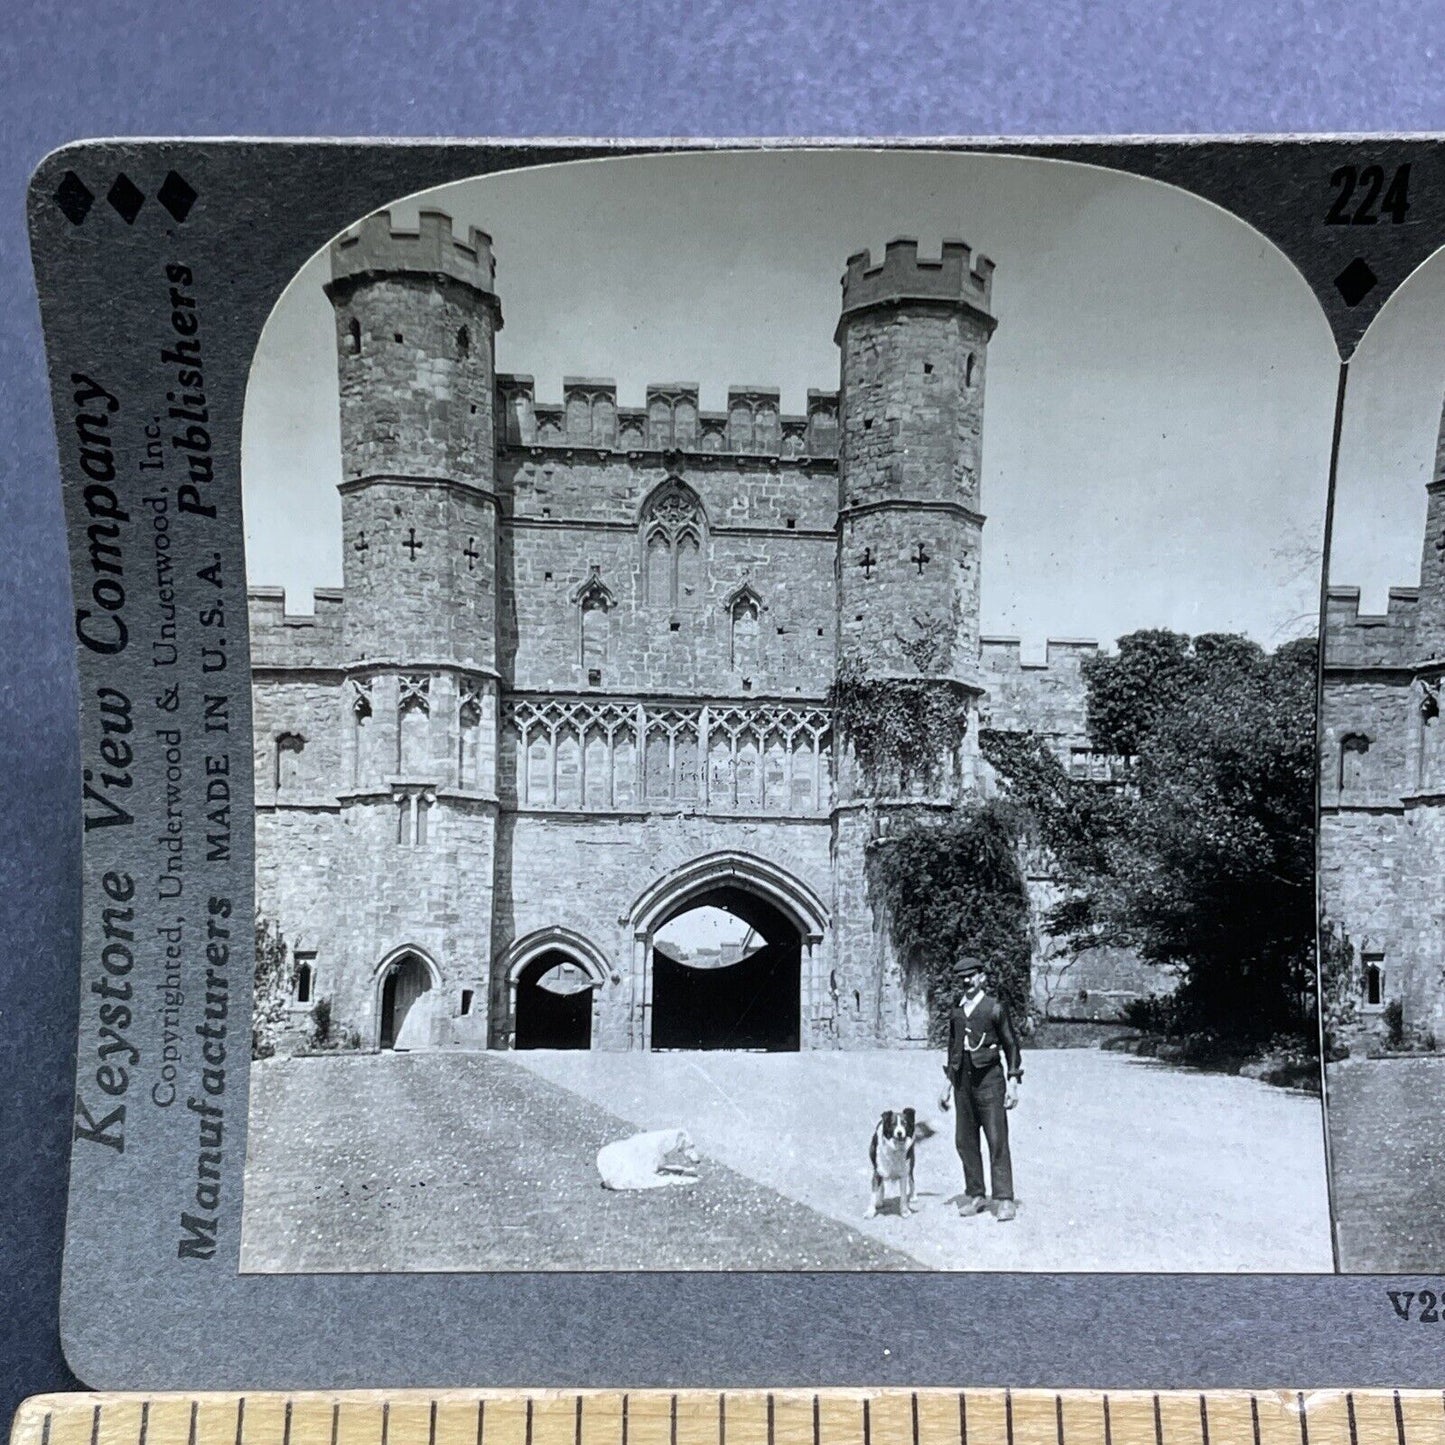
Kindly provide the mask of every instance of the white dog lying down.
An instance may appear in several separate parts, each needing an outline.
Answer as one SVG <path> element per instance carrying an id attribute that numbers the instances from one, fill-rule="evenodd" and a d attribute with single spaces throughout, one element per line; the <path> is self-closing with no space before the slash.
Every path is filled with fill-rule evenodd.
<path id="1" fill-rule="evenodd" d="M 698 1176 L 696 1166 L 701 1158 L 687 1132 L 679 1127 L 641 1133 L 606 1145 L 598 1153 L 596 1162 L 603 1187 L 613 1190 L 638 1190 L 696 1183 Z"/>

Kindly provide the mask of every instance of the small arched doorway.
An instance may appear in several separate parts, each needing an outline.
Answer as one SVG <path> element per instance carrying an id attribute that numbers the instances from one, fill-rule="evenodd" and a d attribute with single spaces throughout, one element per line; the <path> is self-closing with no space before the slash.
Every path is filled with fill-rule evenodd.
<path id="1" fill-rule="evenodd" d="M 669 912 L 654 931 L 651 943 L 651 1047 L 655 1050 L 797 1051 L 800 1047 L 803 938 L 795 922 L 775 904 L 736 884 L 721 884 L 695 894 Z"/>
<path id="2" fill-rule="evenodd" d="M 591 1047 L 594 980 L 585 967 L 561 949 L 549 949 L 528 962 L 515 977 L 514 1048 L 519 1049 L 587 1049 Z"/>
<path id="3" fill-rule="evenodd" d="M 432 990 L 432 974 L 425 961 L 415 951 L 403 951 L 386 966 L 381 985 L 379 1046 L 383 1049 L 404 1050 L 426 1046 L 429 1041 L 429 1000 L 425 997 Z"/>

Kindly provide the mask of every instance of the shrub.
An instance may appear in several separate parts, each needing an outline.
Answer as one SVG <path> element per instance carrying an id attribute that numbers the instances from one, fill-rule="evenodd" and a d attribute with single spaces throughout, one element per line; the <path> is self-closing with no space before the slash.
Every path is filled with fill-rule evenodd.
<path id="1" fill-rule="evenodd" d="M 1177 1003 L 1171 998 L 1154 995 L 1129 1000 L 1122 1008 L 1121 1015 L 1125 1023 L 1145 1033 L 1171 1035 L 1180 1031 Z"/>
<path id="2" fill-rule="evenodd" d="M 252 1020 L 252 1059 L 257 1060 L 269 1058 L 276 1053 L 292 992 L 294 967 L 289 946 L 276 922 L 257 914 L 255 922 L 255 981 Z"/>
<path id="3" fill-rule="evenodd" d="M 1399 999 L 1392 999 L 1384 1005 L 1381 1016 L 1385 1029 L 1386 1045 L 1393 1049 L 1401 1048 L 1404 1042 L 1403 1002 Z"/>

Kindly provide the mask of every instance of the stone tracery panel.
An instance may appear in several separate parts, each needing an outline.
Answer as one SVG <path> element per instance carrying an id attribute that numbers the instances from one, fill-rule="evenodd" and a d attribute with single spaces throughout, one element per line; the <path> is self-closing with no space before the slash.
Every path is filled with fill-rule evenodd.
<path id="1" fill-rule="evenodd" d="M 832 798 L 831 717 L 826 708 L 772 704 L 664 705 L 617 699 L 522 698 L 509 701 L 504 708 L 505 739 L 519 807 L 573 811 L 690 810 L 720 813 L 811 815 L 826 811 Z"/>

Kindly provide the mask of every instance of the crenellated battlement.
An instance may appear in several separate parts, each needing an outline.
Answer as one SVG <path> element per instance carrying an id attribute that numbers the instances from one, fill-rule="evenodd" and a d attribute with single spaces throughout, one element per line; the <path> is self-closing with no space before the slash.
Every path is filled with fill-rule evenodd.
<path id="1" fill-rule="evenodd" d="M 995 635 L 980 637 L 981 663 L 984 671 L 993 673 L 1022 672 L 1067 669 L 1077 672 L 1085 661 L 1099 654 L 1101 645 L 1092 639 L 1048 638 L 1045 645 L 1045 660 L 1041 662 L 1023 662 L 1021 638 Z"/>
<path id="2" fill-rule="evenodd" d="M 1389 590 L 1386 612 L 1377 614 L 1363 613 L 1359 610 L 1361 591 L 1355 587 L 1331 587 L 1327 590 L 1323 635 L 1325 663 L 1337 667 L 1402 667 L 1414 663 L 1419 647 L 1417 633 L 1420 599 L 1419 587 L 1398 587 Z"/>
<path id="3" fill-rule="evenodd" d="M 389 211 L 382 210 L 365 218 L 360 224 L 337 239 L 331 246 L 332 283 L 342 284 L 365 277 L 389 273 L 447 277 L 484 292 L 494 293 L 495 265 L 488 233 L 470 226 L 465 242 L 455 237 L 451 216 L 438 210 L 421 210 L 416 230 L 394 228 Z"/>
<path id="4" fill-rule="evenodd" d="M 609 452 L 678 451 L 698 455 L 729 455 L 799 460 L 837 457 L 839 392 L 809 389 L 805 416 L 781 412 L 779 388 L 765 385 L 729 385 L 726 411 L 702 411 L 700 404 L 701 387 L 695 382 L 662 382 L 647 384 L 641 407 L 619 406 L 616 381 L 604 377 L 565 376 L 561 403 L 537 400 L 531 374 L 497 374 L 499 445 L 596 449 Z"/>
<path id="5" fill-rule="evenodd" d="M 988 727 L 1032 732 L 1067 740 L 1072 745 L 1084 746 L 1086 738 L 1087 687 L 1083 673 L 1084 664 L 1102 651 L 1097 641 L 1067 638 L 1048 638 L 1043 662 L 1024 662 L 1019 637 L 985 636 L 980 638 L 981 671 L 986 693 L 984 708 Z"/>
<path id="6" fill-rule="evenodd" d="M 915 300 L 964 306 L 991 319 L 991 283 L 995 267 L 993 261 L 982 255 L 974 257 L 971 247 L 959 240 L 944 240 L 938 260 L 920 259 L 918 241 L 910 238 L 899 238 L 888 242 L 882 262 L 875 265 L 869 249 L 850 255 L 842 281 L 842 315 Z"/>
<path id="7" fill-rule="evenodd" d="M 317 589 L 313 592 L 314 614 L 295 614 L 288 612 L 286 590 L 278 587 L 254 587 L 247 590 L 247 597 L 253 667 L 277 666 L 330 668 L 340 666 L 343 653 L 342 641 L 343 591 L 335 588 Z"/>

